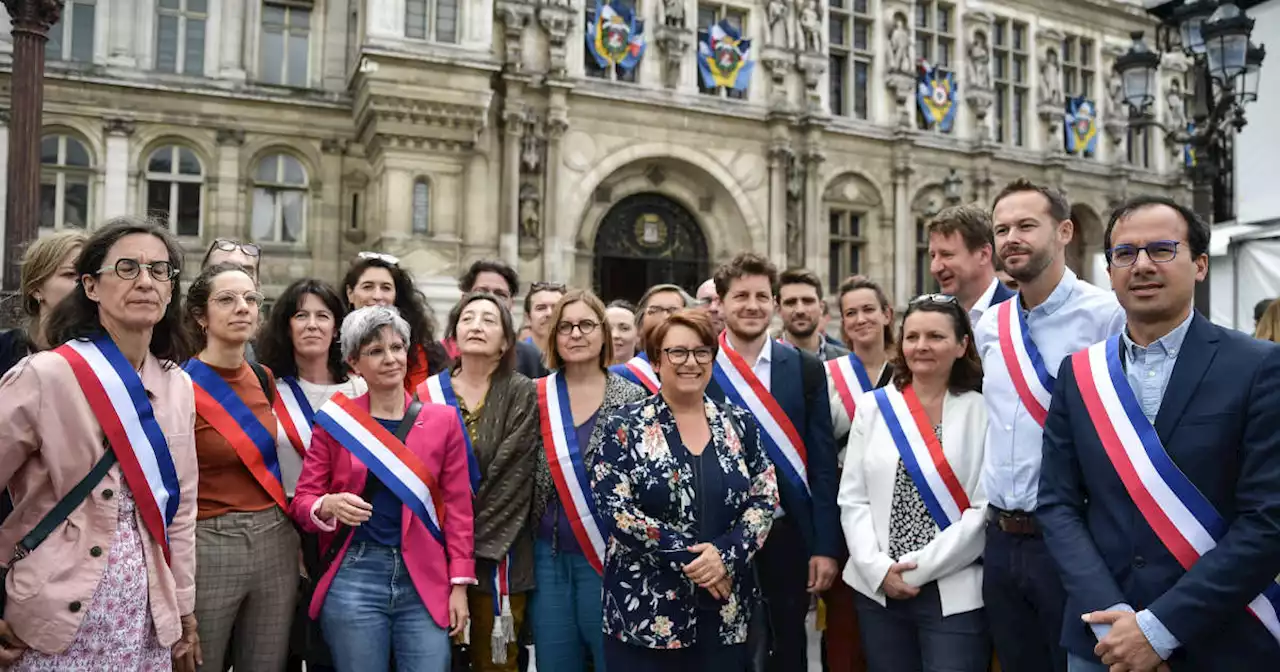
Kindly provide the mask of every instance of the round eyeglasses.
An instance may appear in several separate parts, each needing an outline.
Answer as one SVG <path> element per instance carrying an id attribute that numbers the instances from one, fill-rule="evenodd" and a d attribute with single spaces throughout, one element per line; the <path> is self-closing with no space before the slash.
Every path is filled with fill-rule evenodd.
<path id="1" fill-rule="evenodd" d="M 127 258 L 120 258 L 112 265 L 104 266 L 97 271 L 99 274 L 112 271 L 122 280 L 133 280 L 139 277 L 142 270 L 146 269 L 154 280 L 158 282 L 168 282 L 179 276 L 180 270 L 168 261 L 159 261 L 148 263 L 141 263 L 137 259 Z"/>
<path id="2" fill-rule="evenodd" d="M 561 335 L 567 336 L 571 334 L 575 328 L 584 336 L 591 334 L 599 326 L 598 322 L 588 319 L 576 323 L 566 322 L 560 322 L 557 326 L 557 332 Z"/>
<path id="3" fill-rule="evenodd" d="M 713 348 L 706 346 L 691 349 L 682 347 L 675 347 L 663 349 L 668 359 L 672 364 L 679 365 L 686 363 L 691 355 L 698 364 L 709 364 L 714 360 L 716 352 Z"/>

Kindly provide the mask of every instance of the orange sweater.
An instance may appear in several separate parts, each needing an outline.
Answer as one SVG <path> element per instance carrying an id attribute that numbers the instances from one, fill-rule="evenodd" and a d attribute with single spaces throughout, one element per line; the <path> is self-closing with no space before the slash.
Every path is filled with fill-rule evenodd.
<path id="1" fill-rule="evenodd" d="M 195 440 L 199 471 L 197 520 L 204 520 L 232 512 L 249 512 L 265 510 L 275 505 L 274 501 L 241 460 L 231 444 L 197 413 L 195 424 Z M 266 396 L 249 364 L 243 363 L 238 369 L 227 369 L 211 366 L 246 404 L 273 437 L 277 431 L 277 422 Z"/>

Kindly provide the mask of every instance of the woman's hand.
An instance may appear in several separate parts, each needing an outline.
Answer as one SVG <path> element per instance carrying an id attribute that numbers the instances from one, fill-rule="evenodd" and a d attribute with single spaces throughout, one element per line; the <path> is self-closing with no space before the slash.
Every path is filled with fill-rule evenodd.
<path id="1" fill-rule="evenodd" d="M 21 657 L 28 647 L 14 632 L 6 621 L 0 619 L 0 667 L 9 667 Z"/>
<path id="2" fill-rule="evenodd" d="M 708 589 L 712 596 L 718 600 L 723 601 L 727 601 L 732 594 L 732 579 L 727 575 Z"/>
<path id="3" fill-rule="evenodd" d="M 193 613 L 181 617 L 182 633 L 181 637 L 173 646 L 171 652 L 175 672 L 195 672 L 204 664 L 197 629 L 197 622 Z"/>
<path id="4" fill-rule="evenodd" d="M 898 600 L 903 600 L 916 597 L 919 592 L 919 588 L 909 585 L 902 577 L 902 572 L 916 569 L 917 565 L 913 562 L 899 562 L 892 565 L 889 569 L 880 587 L 888 597 Z"/>
<path id="5" fill-rule="evenodd" d="M 700 554 L 696 559 L 684 567 L 684 574 L 701 587 L 709 589 L 726 577 L 727 573 L 718 549 L 712 544 L 704 542 L 688 548 L 690 552 Z"/>
<path id="6" fill-rule="evenodd" d="M 449 600 L 449 621 L 450 627 L 449 636 L 454 637 L 462 633 L 469 619 L 469 610 L 466 585 L 453 585 Z"/>
<path id="7" fill-rule="evenodd" d="M 372 505 L 359 496 L 348 492 L 325 494 L 320 506 L 320 517 L 327 519 L 337 519 L 340 523 L 354 527 L 360 525 L 371 517 L 372 511 Z"/>

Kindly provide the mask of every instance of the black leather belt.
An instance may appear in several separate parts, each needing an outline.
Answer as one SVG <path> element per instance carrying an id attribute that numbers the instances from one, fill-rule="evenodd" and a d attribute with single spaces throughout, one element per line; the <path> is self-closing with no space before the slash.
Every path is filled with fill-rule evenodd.
<path id="1" fill-rule="evenodd" d="M 1025 536 L 1034 536 L 1039 534 L 1039 528 L 1033 513 L 1022 511 L 1008 511 L 988 504 L 987 515 L 988 521 L 996 525 L 1001 530 L 1010 534 Z"/>

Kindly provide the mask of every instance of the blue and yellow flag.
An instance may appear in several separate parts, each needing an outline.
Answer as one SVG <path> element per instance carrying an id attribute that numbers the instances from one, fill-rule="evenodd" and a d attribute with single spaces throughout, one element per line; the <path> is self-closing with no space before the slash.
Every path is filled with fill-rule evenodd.
<path id="1" fill-rule="evenodd" d="M 942 132 L 950 132 L 953 124 L 956 111 L 955 96 L 957 87 L 954 74 L 949 71 L 926 64 L 921 64 L 917 95 L 918 105 L 926 122 L 930 127 L 937 126 Z"/>
<path id="2" fill-rule="evenodd" d="M 593 20 L 586 25 L 586 41 L 587 51 L 593 56 L 600 68 L 616 66 L 628 71 L 638 65 L 646 46 L 642 27 L 638 27 L 633 11 L 624 5 L 613 6 L 609 0 L 597 0 Z"/>
<path id="3" fill-rule="evenodd" d="M 698 63 L 704 88 L 722 87 L 732 90 L 743 90 L 748 86 L 755 61 L 750 61 L 751 40 L 742 38 L 740 31 L 726 20 L 722 20 L 705 31 L 699 31 L 698 50 Z"/>
<path id="4" fill-rule="evenodd" d="M 1184 146 L 1183 150 L 1184 158 L 1184 163 L 1186 167 L 1190 168 L 1196 165 L 1197 160 L 1194 143 L 1188 142 Z M 1194 136 L 1196 125 L 1192 122 L 1188 122 L 1186 128 L 1188 137 Z"/>
<path id="5" fill-rule="evenodd" d="M 1096 150 L 1098 132 L 1096 106 L 1094 102 L 1082 96 L 1067 98 L 1064 122 L 1064 147 L 1066 152 L 1070 154 L 1079 154 L 1083 156 L 1092 156 Z"/>

